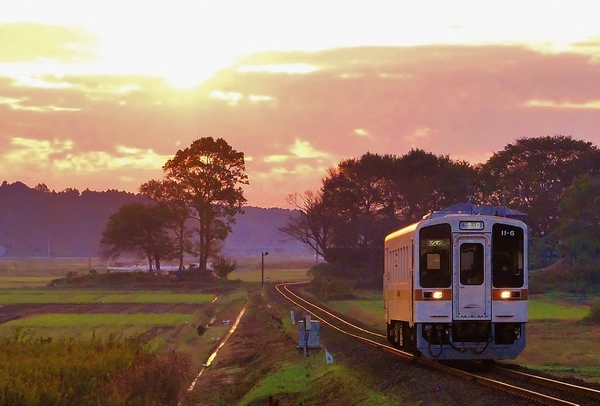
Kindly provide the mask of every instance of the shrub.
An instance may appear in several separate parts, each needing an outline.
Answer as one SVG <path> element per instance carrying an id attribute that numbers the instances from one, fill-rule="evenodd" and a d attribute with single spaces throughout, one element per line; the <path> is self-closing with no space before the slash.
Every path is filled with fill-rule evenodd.
<path id="1" fill-rule="evenodd" d="M 600 298 L 599 298 L 597 299 L 596 299 L 591 308 L 589 314 L 582 320 L 585 322 L 597 324 L 600 323 Z"/>
<path id="2" fill-rule="evenodd" d="M 234 271 L 237 267 L 237 262 L 231 258 L 223 256 L 217 256 L 212 263 L 212 267 L 216 276 L 222 279 L 226 279 L 229 274 Z"/>
<path id="3" fill-rule="evenodd" d="M 334 300 L 350 299 L 354 296 L 351 293 L 354 280 L 348 277 L 347 271 L 342 267 L 337 265 L 326 263 L 321 263 L 311 268 L 308 273 L 313 278 L 310 285 L 310 290 L 318 297 L 325 301 Z"/>

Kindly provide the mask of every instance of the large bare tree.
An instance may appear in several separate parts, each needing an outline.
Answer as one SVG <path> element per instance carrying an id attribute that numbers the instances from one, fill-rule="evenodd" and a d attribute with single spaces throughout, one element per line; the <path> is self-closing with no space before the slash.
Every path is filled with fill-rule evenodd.
<path id="1" fill-rule="evenodd" d="M 291 218 L 285 226 L 279 228 L 280 231 L 309 246 L 317 255 L 325 258 L 327 251 L 332 246 L 332 229 L 331 222 L 332 218 L 322 200 L 322 196 L 319 192 L 305 191 L 302 195 L 298 193 L 287 195 L 286 202 L 295 208 Z"/>

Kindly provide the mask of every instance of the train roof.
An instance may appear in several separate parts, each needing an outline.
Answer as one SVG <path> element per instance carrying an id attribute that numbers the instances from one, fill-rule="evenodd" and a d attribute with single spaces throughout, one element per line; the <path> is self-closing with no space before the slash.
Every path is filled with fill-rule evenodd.
<path id="1" fill-rule="evenodd" d="M 441 210 L 435 211 L 425 216 L 427 218 L 433 218 L 456 214 L 485 215 L 491 216 L 495 215 L 503 217 L 511 218 L 523 221 L 527 215 L 526 214 L 509 208 L 505 206 L 480 206 L 470 203 L 460 203 Z"/>
<path id="2" fill-rule="evenodd" d="M 443 211 L 437 211 L 424 216 L 422 220 L 406 226 L 389 234 L 385 237 L 385 241 L 399 236 L 404 234 L 413 232 L 417 229 L 423 227 L 446 222 L 447 221 L 456 221 L 456 219 L 468 221 L 476 221 L 486 219 L 498 219 L 503 218 L 503 222 L 508 224 L 519 225 L 526 228 L 526 224 L 521 219 L 507 216 L 505 217 L 498 214 L 487 214 L 463 212 L 456 213 Z"/>

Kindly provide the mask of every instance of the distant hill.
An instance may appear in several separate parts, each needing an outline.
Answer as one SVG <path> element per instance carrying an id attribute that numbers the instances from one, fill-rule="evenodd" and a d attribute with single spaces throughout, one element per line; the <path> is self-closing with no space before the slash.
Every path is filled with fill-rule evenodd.
<path id="1" fill-rule="evenodd" d="M 145 203 L 149 201 L 144 195 L 114 190 L 99 192 L 87 190 L 81 192 L 71 189 L 60 192 L 37 190 L 19 182 L 10 184 L 4 181 L 0 187 L 0 257 L 97 257 L 100 252 L 100 239 L 109 217 L 125 204 L 135 202 Z M 274 255 L 296 258 L 312 255 L 304 245 L 279 232 L 278 228 L 286 224 L 292 213 L 290 209 L 272 208 L 244 207 L 245 214 L 236 216 L 237 221 L 224 245 L 224 253 L 235 257 L 260 256 L 260 252 L 267 251 Z"/>

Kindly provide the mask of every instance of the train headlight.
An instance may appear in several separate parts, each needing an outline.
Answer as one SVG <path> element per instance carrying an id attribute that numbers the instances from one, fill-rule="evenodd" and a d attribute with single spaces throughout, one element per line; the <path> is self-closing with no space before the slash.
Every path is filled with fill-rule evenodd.
<path id="1" fill-rule="evenodd" d="M 441 291 L 427 291 L 423 292 L 423 298 L 426 299 L 432 300 L 438 299 L 438 300 L 443 298 L 443 292 Z"/>
<path id="2" fill-rule="evenodd" d="M 502 291 L 500 295 L 501 299 L 519 299 L 520 297 L 520 291 Z"/>

